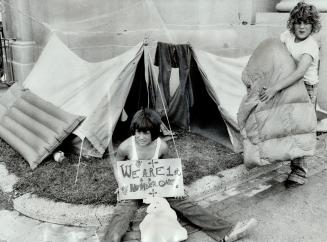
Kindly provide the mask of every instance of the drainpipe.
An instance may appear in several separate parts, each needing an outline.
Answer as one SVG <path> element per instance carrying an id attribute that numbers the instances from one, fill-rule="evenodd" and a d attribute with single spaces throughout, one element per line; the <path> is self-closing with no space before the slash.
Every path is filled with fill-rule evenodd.
<path id="1" fill-rule="evenodd" d="M 239 14 L 239 20 L 240 24 L 245 25 L 249 24 L 252 25 L 256 24 L 256 0 L 239 0 Z"/>
<path id="2" fill-rule="evenodd" d="M 12 0 L 11 3 L 10 9 L 12 25 L 12 29 L 13 35 L 15 39 L 10 40 L 9 44 L 11 48 L 12 55 L 13 77 L 14 81 L 22 83 L 25 79 L 32 69 L 34 65 L 34 51 L 35 43 L 33 40 L 33 35 L 31 18 L 29 0 Z"/>

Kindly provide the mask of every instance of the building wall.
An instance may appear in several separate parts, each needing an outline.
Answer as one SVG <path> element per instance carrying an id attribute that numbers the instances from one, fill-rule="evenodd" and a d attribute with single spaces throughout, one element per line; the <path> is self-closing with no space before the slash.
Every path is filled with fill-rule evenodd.
<path id="1" fill-rule="evenodd" d="M 258 12 L 276 12 L 275 6 L 277 6 L 275 5 L 281 1 L 279 0 L 255 0 L 256 4 L 257 13 Z"/>
<path id="2" fill-rule="evenodd" d="M 168 41 L 177 42 L 184 41 L 188 38 L 195 39 L 198 44 L 205 46 L 214 45 L 215 38 L 220 32 L 225 33 L 226 26 L 241 24 L 246 15 L 244 6 L 253 1 L 251 0 L 133 0 L 95 0 L 91 1 L 83 0 L 29 0 L 30 10 L 26 15 L 30 15 L 34 40 L 36 44 L 36 57 L 46 42 L 50 33 L 55 31 L 75 51 L 85 58 L 96 61 L 116 55 L 148 37 L 154 41 Z M 14 39 L 18 28 L 15 15 L 21 14 L 9 6 L 9 14 L 11 27 L 7 27 L 7 31 Z M 258 11 L 273 11 L 276 0 L 253 0 L 256 4 Z M 88 56 L 92 49 L 102 49 L 100 56 Z M 8 1 L 13 7 L 17 0 Z M 231 34 L 227 34 L 228 40 Z M 206 35 L 205 31 L 209 31 Z"/>
<path id="3" fill-rule="evenodd" d="M 265 12 L 274 11 L 274 6 L 277 0 L 151 0 L 29 0 L 6 0 L 5 31 L 8 37 L 21 41 L 19 46 L 14 46 L 15 52 L 21 59 L 23 55 L 30 54 L 33 47 L 33 59 L 37 60 L 50 35 L 55 33 L 78 55 L 87 61 L 94 62 L 105 60 L 121 54 L 136 44 L 145 40 L 152 46 L 154 51 L 157 41 L 176 43 L 190 43 L 195 47 L 217 54 L 230 55 L 243 55 L 249 48 L 240 46 L 239 28 L 255 22 L 255 10 Z M 15 67 L 21 79 L 29 72 L 33 63 L 20 63 L 14 55 Z M 36 42 L 34 47 L 24 45 L 25 40 Z M 19 54 L 21 50 L 26 52 Z"/>

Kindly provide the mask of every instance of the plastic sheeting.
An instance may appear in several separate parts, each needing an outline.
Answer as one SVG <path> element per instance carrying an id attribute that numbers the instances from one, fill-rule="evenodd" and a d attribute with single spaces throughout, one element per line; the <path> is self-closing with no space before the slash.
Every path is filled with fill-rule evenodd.
<path id="1" fill-rule="evenodd" d="M 159 0 L 96 0 L 92 1 L 82 0 L 31 0 L 24 4 L 26 8 L 20 9 L 15 3 L 20 1 L 4 0 L 6 29 L 11 37 L 20 39 L 20 31 L 24 32 L 36 42 L 35 55 L 36 59 L 46 44 L 50 34 L 54 32 L 60 36 L 66 45 L 81 57 L 91 61 L 100 61 L 117 56 L 146 39 L 153 48 L 157 41 L 180 43 L 185 43 L 189 41 L 195 46 L 206 50 L 215 51 L 226 47 L 237 48 L 237 35 L 235 29 L 227 28 L 221 24 L 232 23 L 239 24 L 239 1 L 235 0 L 229 1 L 203 0 L 204 1 L 173 0 L 169 1 Z M 27 29 L 31 29 L 32 33 L 28 33 Z"/>

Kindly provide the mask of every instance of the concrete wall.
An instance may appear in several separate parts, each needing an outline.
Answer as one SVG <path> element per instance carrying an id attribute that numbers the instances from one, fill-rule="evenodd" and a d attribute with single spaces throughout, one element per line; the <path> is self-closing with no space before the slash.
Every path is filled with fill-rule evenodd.
<path id="1" fill-rule="evenodd" d="M 280 0 L 91 0 L 5 0 L 5 12 L 3 16 L 5 34 L 7 38 L 16 38 L 20 41 L 13 45 L 14 60 L 13 61 L 16 73 L 22 79 L 27 75 L 31 65 L 31 57 L 36 61 L 50 34 L 54 31 L 79 56 L 88 61 L 95 62 L 111 58 L 120 54 L 145 39 L 149 40 L 153 55 L 157 41 L 177 43 L 190 43 L 195 47 L 220 55 L 229 56 L 238 56 L 250 54 L 260 41 L 268 37 L 275 37 L 285 29 L 288 13 L 276 13 L 275 6 Z M 326 35 L 327 15 L 323 13 L 322 18 L 323 28 L 318 38 L 321 44 L 321 58 L 319 102 L 323 108 L 327 110 L 327 83 L 327 68 L 321 68 L 327 65 Z M 31 35 L 25 30 L 31 25 Z M 29 6 L 28 9 L 17 9 L 25 6 Z M 31 44 L 34 40 L 35 46 Z M 251 22 L 256 24 L 251 26 Z"/>
<path id="2" fill-rule="evenodd" d="M 35 54 L 35 59 L 37 59 L 51 32 L 56 32 L 76 53 L 90 61 L 98 61 L 116 56 L 147 37 L 154 41 L 179 42 L 194 41 L 198 47 L 206 49 L 220 48 L 222 42 L 228 42 L 227 47 L 233 47 L 235 33 L 225 29 L 231 26 L 242 24 L 243 20 L 249 16 L 248 10 L 244 7 L 253 2 L 259 11 L 274 11 L 275 1 L 269 0 L 109 0 L 94 0 L 90 1 L 82 0 L 29 0 L 30 9 L 22 13 L 15 11 L 16 2 L 28 0 L 8 0 L 7 10 L 9 18 L 7 32 L 14 39 L 17 35 L 17 26 L 16 15 L 30 15 L 33 39 L 36 43 Z M 226 35 L 226 41 L 221 41 L 221 35 Z"/>
<path id="3" fill-rule="evenodd" d="M 278 2 L 279 4 L 280 0 L 255 0 L 257 12 L 276 12 L 276 8 L 275 8 Z"/>
<path id="4" fill-rule="evenodd" d="M 24 47 L 29 54 L 33 48 L 33 54 L 30 58 L 37 60 L 51 33 L 55 32 L 77 55 L 90 62 L 95 62 L 111 58 L 124 52 L 146 38 L 153 47 L 153 53 L 157 41 L 177 43 L 189 43 L 198 48 L 217 54 L 232 56 L 248 54 L 251 50 L 248 45 L 244 45 L 240 33 L 244 32 L 244 24 L 249 24 L 255 20 L 255 11 L 265 12 L 274 11 L 274 7 L 278 0 L 91 0 L 6 0 L 5 28 L 6 35 L 11 38 L 16 38 L 20 41 L 31 41 L 30 36 L 36 45 L 26 47 L 23 42 L 15 47 L 17 55 L 21 57 L 25 53 L 17 53 Z M 18 63 L 14 56 L 14 63 L 21 80 L 29 70 L 25 64 L 31 65 L 33 63 Z M 30 34 L 25 30 L 31 28 Z M 246 34 L 247 37 L 254 37 Z M 253 45 L 254 41 L 249 41 Z"/>
<path id="5" fill-rule="evenodd" d="M 50 28 L 57 31 L 61 38 L 78 54 L 89 61 L 98 61 L 110 58 L 119 54 L 147 38 L 148 38 L 154 46 L 156 41 L 181 43 L 193 40 L 197 43 L 201 43 L 200 47 L 211 46 L 215 46 L 216 39 L 214 38 L 220 33 L 221 25 L 239 24 L 239 4 L 238 0 L 142 0 L 135 1 L 121 0 L 102 1 L 101 8 L 95 7 L 100 5 L 100 0 L 97 0 L 98 5 L 90 1 L 83 6 L 75 9 L 73 1 L 58 1 L 63 3 L 58 3 L 53 0 L 41 12 L 36 6 L 40 4 L 31 4 L 32 14 L 48 23 Z M 48 34 L 50 30 L 43 26 L 37 23 L 33 23 L 33 32 L 37 45 L 41 47 L 46 43 Z M 90 14 L 87 9 L 93 9 Z"/>

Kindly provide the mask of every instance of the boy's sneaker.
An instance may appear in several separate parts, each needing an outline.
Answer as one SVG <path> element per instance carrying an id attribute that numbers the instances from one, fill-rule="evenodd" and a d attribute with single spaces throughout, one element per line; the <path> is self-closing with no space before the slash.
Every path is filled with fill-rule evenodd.
<path id="1" fill-rule="evenodd" d="M 226 242 L 230 242 L 235 241 L 241 238 L 247 234 L 249 230 L 253 229 L 257 224 L 257 220 L 254 218 L 250 218 L 252 219 L 237 222 L 234 227 L 229 234 L 224 237 L 223 241 Z"/>
<path id="2" fill-rule="evenodd" d="M 306 183 L 306 179 L 308 178 L 295 174 L 297 173 L 292 172 L 288 177 L 284 184 L 285 184 L 286 189 L 287 188 L 293 188 L 297 187 L 301 185 L 304 185 Z"/>

